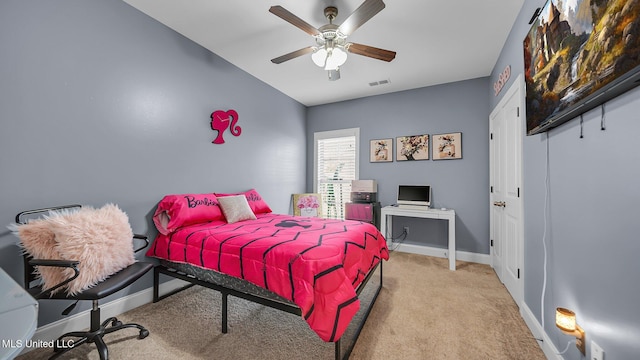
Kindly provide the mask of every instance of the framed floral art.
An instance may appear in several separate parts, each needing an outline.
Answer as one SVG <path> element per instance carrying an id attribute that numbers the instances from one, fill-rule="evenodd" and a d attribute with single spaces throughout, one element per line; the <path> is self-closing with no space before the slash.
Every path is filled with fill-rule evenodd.
<path id="1" fill-rule="evenodd" d="M 433 142 L 432 151 L 432 157 L 434 160 L 457 159 L 462 159 L 462 149 L 461 132 L 456 133 L 438 134 L 432 135 Z"/>
<path id="2" fill-rule="evenodd" d="M 393 160 L 392 156 L 393 144 L 393 138 L 387 139 L 376 139 L 370 141 L 370 162 L 392 162 Z"/>
<path id="3" fill-rule="evenodd" d="M 423 160 L 429 160 L 429 134 L 422 134 L 424 135 L 402 136 L 396 138 L 396 161 Z"/>
<path id="4" fill-rule="evenodd" d="M 294 216 L 315 217 L 321 217 L 321 195 L 317 193 L 304 193 L 302 194 L 293 194 L 293 212 Z"/>

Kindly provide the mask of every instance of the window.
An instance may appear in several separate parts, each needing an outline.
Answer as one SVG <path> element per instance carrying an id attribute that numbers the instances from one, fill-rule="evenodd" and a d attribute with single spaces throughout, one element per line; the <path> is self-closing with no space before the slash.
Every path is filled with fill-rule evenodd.
<path id="1" fill-rule="evenodd" d="M 359 147 L 359 128 L 347 129 L 314 133 L 314 191 L 322 196 L 322 218 L 344 219 L 344 204 L 350 200 L 351 181 L 358 179 Z"/>

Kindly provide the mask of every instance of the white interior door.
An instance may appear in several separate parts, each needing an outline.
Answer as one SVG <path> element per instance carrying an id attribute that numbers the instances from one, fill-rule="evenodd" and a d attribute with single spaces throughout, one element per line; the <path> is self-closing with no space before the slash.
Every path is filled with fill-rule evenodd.
<path id="1" fill-rule="evenodd" d="M 503 219 L 502 212 L 499 202 L 502 197 L 504 187 L 502 183 L 504 177 L 501 173 L 505 166 L 501 163 L 504 159 L 499 155 L 505 153 L 503 138 L 504 114 L 502 111 L 495 111 L 501 108 L 497 107 L 491 115 L 490 122 L 490 199 L 491 203 L 490 208 L 490 242 L 491 262 L 494 269 L 501 281 L 503 272 L 504 261 L 503 239 L 505 236 L 502 223 Z"/>
<path id="2" fill-rule="evenodd" d="M 518 305 L 520 305 L 523 295 L 523 252 L 522 151 L 523 95 L 523 88 L 522 76 L 519 76 L 500 102 L 492 112 L 490 116 L 490 190 L 491 252 L 492 266 Z"/>

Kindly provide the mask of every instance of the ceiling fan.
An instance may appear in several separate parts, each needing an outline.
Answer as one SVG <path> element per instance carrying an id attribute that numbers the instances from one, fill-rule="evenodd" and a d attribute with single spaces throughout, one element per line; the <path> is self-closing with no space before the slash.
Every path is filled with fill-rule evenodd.
<path id="1" fill-rule="evenodd" d="M 347 37 L 383 9 L 385 5 L 382 0 L 366 0 L 340 25 L 332 24 L 338 13 L 338 9 L 334 6 L 329 6 L 324 9 L 324 14 L 329 23 L 319 28 L 314 27 L 287 10 L 281 6 L 272 6 L 268 11 L 313 36 L 316 43 L 316 46 L 309 46 L 270 60 L 274 63 L 278 64 L 310 53 L 314 63 L 328 71 L 329 80 L 338 80 L 340 77 L 339 68 L 346 62 L 347 52 L 389 62 L 395 58 L 396 52 L 356 43 L 347 42 Z"/>

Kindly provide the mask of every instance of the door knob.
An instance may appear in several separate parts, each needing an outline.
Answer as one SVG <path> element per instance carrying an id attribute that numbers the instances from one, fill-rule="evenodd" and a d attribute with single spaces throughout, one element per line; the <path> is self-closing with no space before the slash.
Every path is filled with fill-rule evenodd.
<path id="1" fill-rule="evenodd" d="M 506 203 L 504 202 L 494 202 L 493 206 L 494 205 L 495 206 L 502 207 L 506 207 Z"/>

